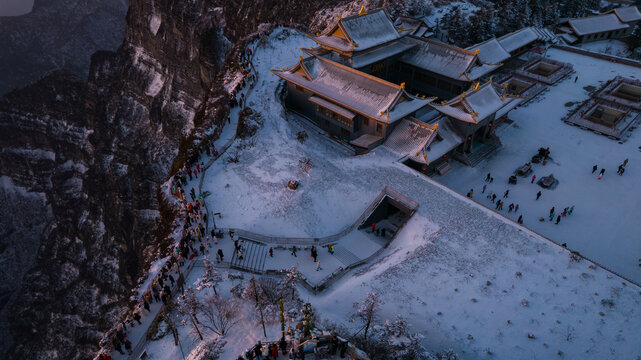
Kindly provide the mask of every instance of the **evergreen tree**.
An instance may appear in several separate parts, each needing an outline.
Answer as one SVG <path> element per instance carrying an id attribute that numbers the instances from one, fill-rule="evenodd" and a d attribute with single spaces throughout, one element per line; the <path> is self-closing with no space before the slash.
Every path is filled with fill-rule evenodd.
<path id="1" fill-rule="evenodd" d="M 469 21 L 469 27 L 467 32 L 467 36 L 463 45 L 467 46 L 481 42 L 493 37 L 495 32 L 495 22 L 493 10 L 487 8 L 483 8 L 470 16 Z"/>
<path id="2" fill-rule="evenodd" d="M 303 315 L 303 333 L 304 337 L 307 337 L 311 335 L 311 331 L 315 328 L 314 321 L 314 312 L 312 307 L 310 303 L 305 303 L 301 311 Z"/>

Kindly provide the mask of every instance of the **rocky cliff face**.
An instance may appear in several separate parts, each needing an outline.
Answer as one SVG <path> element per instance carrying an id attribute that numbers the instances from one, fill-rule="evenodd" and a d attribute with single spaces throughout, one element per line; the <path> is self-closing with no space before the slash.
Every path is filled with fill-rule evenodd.
<path id="1" fill-rule="evenodd" d="M 99 50 L 115 50 L 122 42 L 124 35 L 127 0 L 36 0 L 31 13 L 15 17 L 0 17 L 0 69 L 4 69 L 0 78 L 0 96 L 15 88 L 22 87 L 37 80 L 47 72 L 54 69 L 64 69 L 73 74 L 79 79 L 85 82 L 89 69 L 90 55 Z"/>
<path id="2" fill-rule="evenodd" d="M 125 311 L 128 294 L 149 260 L 156 256 L 165 238 L 158 230 L 172 224 L 171 212 L 166 212 L 157 188 L 168 176 L 174 163 L 197 130 L 220 122 L 226 112 L 227 97 L 222 92 L 220 71 L 230 50 L 262 23 L 308 23 L 320 8 L 343 2 L 332 0 L 322 3 L 303 3 L 292 0 L 227 1 L 223 0 L 133 0 L 130 5 L 124 42 L 116 52 L 99 52 L 93 55 L 87 83 L 80 82 L 58 71 L 50 74 L 32 86 L 10 93 L 0 105 L 0 259 L 4 282 L 0 284 L 0 322 L 4 324 L 0 352 L 12 347 L 7 357 L 13 359 L 80 359 L 92 357 L 102 333 Z M 8 317 L 11 336 L 6 335 Z"/>

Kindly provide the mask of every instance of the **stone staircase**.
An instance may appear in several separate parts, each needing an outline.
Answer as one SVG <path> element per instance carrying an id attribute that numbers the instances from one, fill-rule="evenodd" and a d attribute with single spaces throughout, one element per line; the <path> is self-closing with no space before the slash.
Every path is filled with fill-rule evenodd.
<path id="1" fill-rule="evenodd" d="M 243 249 L 242 254 L 242 259 L 239 258 L 237 252 L 234 252 L 230 263 L 230 267 L 240 270 L 261 274 L 263 273 L 266 259 L 268 252 L 267 247 L 263 244 L 253 241 L 245 240 L 240 244 Z"/>
<path id="2" fill-rule="evenodd" d="M 334 252 L 333 256 L 334 256 L 341 262 L 346 266 L 348 266 L 355 263 L 360 261 L 361 259 L 343 246 L 339 244 L 335 244 L 337 245 L 334 245 Z"/>
<path id="3" fill-rule="evenodd" d="M 482 145 L 481 148 L 477 149 L 471 153 L 467 153 L 463 156 L 465 156 L 470 167 L 474 167 L 482 161 L 487 158 L 493 153 L 501 147 L 501 143 L 497 143 L 489 142 Z"/>

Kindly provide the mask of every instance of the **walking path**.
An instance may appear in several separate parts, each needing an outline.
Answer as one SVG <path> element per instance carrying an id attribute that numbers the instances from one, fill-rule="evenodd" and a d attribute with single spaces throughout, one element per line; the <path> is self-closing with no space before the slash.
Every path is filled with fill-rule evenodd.
<path id="1" fill-rule="evenodd" d="M 133 343 L 133 350 L 131 354 L 121 354 L 115 350 L 111 351 L 111 355 L 114 360 L 126 359 L 129 360 L 138 360 L 144 352 L 147 342 L 147 333 L 151 324 L 163 311 L 165 307 L 163 303 L 159 302 L 150 303 L 150 312 L 145 311 L 141 312 L 141 323 L 127 329 L 127 339 Z M 217 160 L 224 155 L 226 151 L 234 142 L 239 121 L 239 117 L 240 107 L 235 107 L 230 110 L 230 122 L 224 126 L 219 138 L 214 141 L 214 145 L 218 151 L 216 157 L 212 154 L 207 161 L 207 163 L 202 170 L 198 184 L 198 194 L 200 194 L 207 169 Z M 200 257 L 193 261 L 187 261 L 184 266 L 179 270 L 183 272 L 184 279 L 187 279 L 194 267 L 200 268 L 203 267 Z M 223 261 L 219 263 L 213 262 L 214 266 L 218 268 L 230 268 L 230 262 Z M 141 291 L 145 292 L 155 275 L 151 273 L 146 285 L 141 286 Z M 254 81 L 245 92 L 246 100 L 255 83 Z M 178 285 L 172 287 L 172 299 L 178 292 Z M 210 216 L 205 227 L 209 228 Z M 249 63 L 253 73 L 253 67 L 250 59 Z M 164 267 L 164 261 L 158 265 Z M 204 205 L 207 210 L 206 200 Z M 243 93 L 242 89 L 238 94 Z M 189 183 L 185 188 L 189 188 Z M 212 223 L 216 220 L 211 219 Z"/>

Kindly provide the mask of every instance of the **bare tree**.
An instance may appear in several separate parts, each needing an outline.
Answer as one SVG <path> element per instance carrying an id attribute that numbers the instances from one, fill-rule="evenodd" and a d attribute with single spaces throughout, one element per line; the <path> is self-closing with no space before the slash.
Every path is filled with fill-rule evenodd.
<path id="1" fill-rule="evenodd" d="M 232 299 L 226 299 L 222 298 L 217 295 L 213 295 L 205 299 L 203 306 L 200 309 L 201 318 L 203 319 L 202 326 L 220 336 L 224 336 L 238 323 L 236 315 L 239 313 L 239 308 L 237 302 Z"/>
<path id="2" fill-rule="evenodd" d="M 357 309 L 356 316 L 364 326 L 360 329 L 364 329 L 364 339 L 367 340 L 368 332 L 373 321 L 377 319 L 380 306 L 382 302 L 375 293 L 371 292 L 364 298 L 361 304 L 355 302 L 353 307 Z"/>
<path id="3" fill-rule="evenodd" d="M 212 288 L 215 294 L 217 294 L 216 288 L 219 283 L 223 280 L 221 276 L 213 265 L 213 263 L 209 259 L 205 258 L 203 260 L 203 264 L 205 268 L 203 275 L 198 281 L 196 285 L 196 289 L 200 291 L 204 288 Z"/>
<path id="4" fill-rule="evenodd" d="M 192 329 L 198 336 L 202 340 L 204 339 L 198 327 L 199 322 L 197 316 L 197 314 L 201 309 L 203 305 L 201 304 L 192 288 L 187 288 L 182 296 L 178 300 L 178 306 L 177 311 L 183 318 L 187 318 L 190 324 Z"/>
<path id="5" fill-rule="evenodd" d="M 263 328 L 265 338 L 266 336 L 265 319 L 263 309 L 267 304 L 261 290 L 261 287 L 257 283 L 254 277 L 252 277 L 245 288 L 242 295 L 244 299 L 252 302 L 259 313 L 262 326 Z"/>

